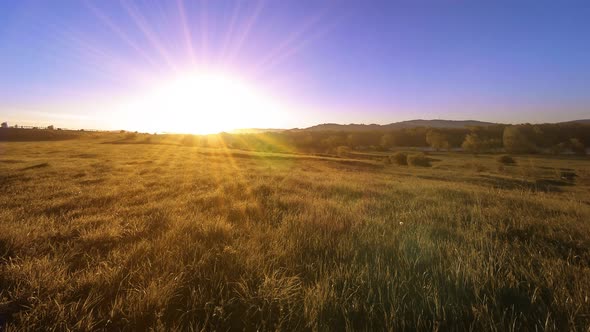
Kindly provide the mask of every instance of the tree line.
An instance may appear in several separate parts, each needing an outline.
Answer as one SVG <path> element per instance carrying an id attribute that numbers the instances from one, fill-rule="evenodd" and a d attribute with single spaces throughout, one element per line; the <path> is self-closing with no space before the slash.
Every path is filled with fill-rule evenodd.
<path id="1" fill-rule="evenodd" d="M 567 152 L 579 154 L 586 154 L 586 146 L 590 146 L 590 125 L 586 124 L 574 123 L 570 124 L 543 124 L 497 125 L 481 127 L 455 128 L 437 128 L 421 127 L 390 130 L 377 130 L 349 132 L 345 131 L 314 131 L 296 130 L 251 134 L 220 134 L 220 143 L 229 147 L 261 151 L 321 153 L 335 154 L 344 150 L 364 150 L 387 151 L 397 148 L 409 147 L 430 148 L 437 150 L 445 150 L 460 149 L 468 152 L 479 153 L 504 151 L 512 153 L 551 153 L 558 154 Z"/>

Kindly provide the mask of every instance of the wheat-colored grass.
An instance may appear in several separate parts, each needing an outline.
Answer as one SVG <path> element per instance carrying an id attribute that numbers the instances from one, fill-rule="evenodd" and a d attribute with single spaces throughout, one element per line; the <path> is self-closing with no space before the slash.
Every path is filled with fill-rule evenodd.
<path id="1" fill-rule="evenodd" d="M 371 160 L 355 160 L 151 144 L 103 144 L 100 140 L 0 144 L 0 324 L 8 331 L 15 330 L 338 330 L 589 330 L 590 321 L 590 160 L 570 157 L 516 156 L 517 166 L 499 164 L 492 155 L 431 154 L 433 168 L 402 166 Z M 560 172 L 567 167 L 579 175 L 573 184 L 560 179 Z"/>

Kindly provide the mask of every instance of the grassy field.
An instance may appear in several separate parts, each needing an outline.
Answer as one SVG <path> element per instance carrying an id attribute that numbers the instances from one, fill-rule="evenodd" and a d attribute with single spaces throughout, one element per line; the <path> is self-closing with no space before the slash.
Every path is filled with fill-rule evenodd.
<path id="1" fill-rule="evenodd" d="M 492 155 L 431 153 L 432 167 L 397 166 L 370 157 L 364 160 L 153 144 L 103 144 L 108 141 L 96 138 L 54 142 L 0 142 L 0 324 L 6 330 L 98 330 L 102 329 L 157 330 L 515 330 L 590 331 L 590 160 L 586 157 L 515 156 L 516 165 L 503 165 Z M 561 179 L 564 172 L 577 174 L 573 181 Z"/>

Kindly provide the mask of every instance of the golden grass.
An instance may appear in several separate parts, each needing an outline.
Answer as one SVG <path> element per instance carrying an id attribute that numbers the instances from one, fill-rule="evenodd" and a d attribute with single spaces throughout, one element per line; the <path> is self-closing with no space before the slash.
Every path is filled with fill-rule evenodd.
<path id="1" fill-rule="evenodd" d="M 433 160 L 431 168 L 379 164 L 376 160 L 356 160 L 150 144 L 102 144 L 88 139 L 62 142 L 1 143 L 0 152 L 0 321 L 6 330 L 98 330 L 102 329 L 155 330 L 568 330 L 586 331 L 590 325 L 590 163 L 587 158 L 516 157 L 517 166 L 501 165 L 494 157 L 439 153 L 428 155 Z M 572 169 L 578 176 L 573 184 L 560 180 L 560 169 Z"/>

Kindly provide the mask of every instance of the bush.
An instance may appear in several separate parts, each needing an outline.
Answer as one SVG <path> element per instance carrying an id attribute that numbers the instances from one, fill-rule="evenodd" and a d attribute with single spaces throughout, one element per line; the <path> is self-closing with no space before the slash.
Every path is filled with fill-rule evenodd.
<path id="1" fill-rule="evenodd" d="M 511 165 L 516 164 L 516 163 L 515 159 L 508 155 L 501 155 L 497 157 L 497 161 L 502 164 L 507 165 Z"/>
<path id="2" fill-rule="evenodd" d="M 390 157 L 391 162 L 392 162 L 398 165 L 408 165 L 407 154 L 402 152 L 397 152 L 391 156 Z"/>
<path id="3" fill-rule="evenodd" d="M 414 166 L 429 167 L 431 166 L 430 161 L 430 160 L 425 154 L 421 153 L 419 154 L 414 154 L 407 157 L 408 163 L 409 165 Z"/>

